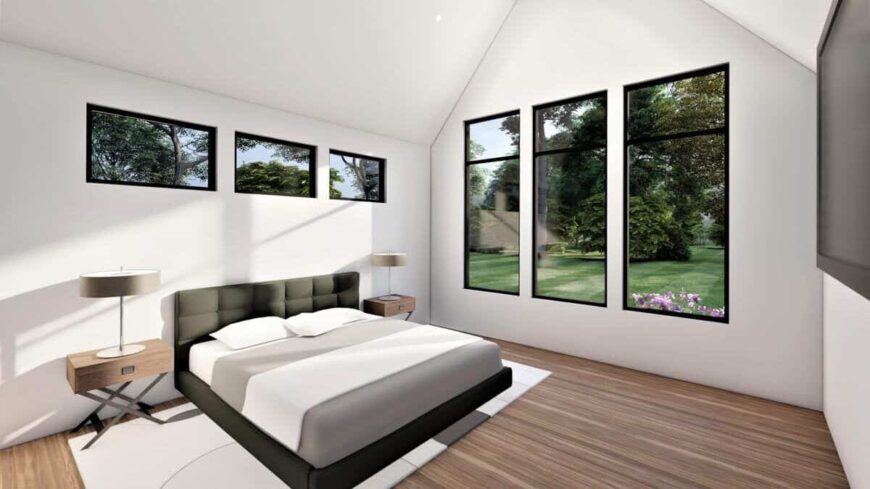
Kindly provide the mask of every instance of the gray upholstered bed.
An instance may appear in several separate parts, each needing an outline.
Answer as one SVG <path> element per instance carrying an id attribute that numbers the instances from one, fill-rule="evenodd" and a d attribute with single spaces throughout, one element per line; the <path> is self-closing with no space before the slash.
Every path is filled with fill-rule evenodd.
<path id="1" fill-rule="evenodd" d="M 501 366 L 497 347 L 490 343 L 478 341 L 331 400 L 306 413 L 302 440 L 295 452 L 273 432 L 267 432 L 242 414 L 238 378 L 269 368 L 276 358 L 300 358 L 366 341 L 376 345 L 379 337 L 413 329 L 420 325 L 394 320 L 373 321 L 302 341 L 277 342 L 253 352 L 237 353 L 214 365 L 214 377 L 191 371 L 191 350 L 196 344 L 201 350 L 211 339 L 209 334 L 230 323 L 261 316 L 288 316 L 335 307 L 359 308 L 358 273 L 348 273 L 181 291 L 176 296 L 176 387 L 281 479 L 295 489 L 352 487 L 458 420 L 511 385 L 511 370 Z"/>

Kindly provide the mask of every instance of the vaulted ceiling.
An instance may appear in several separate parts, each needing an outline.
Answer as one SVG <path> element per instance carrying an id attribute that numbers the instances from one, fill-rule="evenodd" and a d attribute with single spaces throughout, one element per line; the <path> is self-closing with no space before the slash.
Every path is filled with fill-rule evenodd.
<path id="1" fill-rule="evenodd" d="M 355 128 L 423 144 L 431 143 L 516 0 L 183 0 L 120 1 L 116 0 L 0 0 L 0 40 L 7 41 L 152 77 Z M 814 71 L 816 45 L 832 0 L 702 0 Z"/>
<path id="2" fill-rule="evenodd" d="M 159 0 L 137 1 L 99 0 L 0 0 L 0 39 L 312 117 L 410 141 L 430 144 L 515 0 L 254 0 Z"/>
<path id="3" fill-rule="evenodd" d="M 832 4 L 832 0 L 704 0 L 705 2 L 813 71 L 816 69 L 816 50 L 828 12 Z"/>

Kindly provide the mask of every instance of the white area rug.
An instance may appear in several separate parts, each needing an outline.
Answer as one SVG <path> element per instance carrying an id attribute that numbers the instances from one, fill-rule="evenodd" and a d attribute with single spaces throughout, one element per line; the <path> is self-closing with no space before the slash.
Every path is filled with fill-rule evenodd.
<path id="1" fill-rule="evenodd" d="M 244 488 L 281 489 L 287 487 L 275 476 L 192 404 L 188 403 L 154 414 L 160 418 L 171 422 L 161 425 L 138 419 L 115 426 L 88 450 L 80 450 L 93 434 L 70 439 L 69 444 L 86 487 L 90 489 L 186 489 L 193 488 L 228 489 Z M 548 371 L 504 360 L 504 365 L 513 368 L 513 386 L 452 427 L 424 443 L 358 486 L 367 489 L 378 489 L 392 487 L 440 454 L 472 428 L 492 416 L 550 375 Z"/>

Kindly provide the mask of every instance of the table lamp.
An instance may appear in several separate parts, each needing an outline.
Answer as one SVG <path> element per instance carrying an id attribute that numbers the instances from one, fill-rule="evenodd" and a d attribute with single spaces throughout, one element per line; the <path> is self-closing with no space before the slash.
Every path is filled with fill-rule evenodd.
<path id="1" fill-rule="evenodd" d="M 80 296 L 93 298 L 114 297 L 119 297 L 120 303 L 120 325 L 119 346 L 103 350 L 97 353 L 98 358 L 114 358 L 133 354 L 144 350 L 145 346 L 135 344 L 125 345 L 123 329 L 124 323 L 124 296 L 143 294 L 157 290 L 160 285 L 160 274 L 159 270 L 141 269 L 134 269 L 126 270 L 122 268 L 118 270 L 83 274 L 79 279 Z"/>
<path id="2" fill-rule="evenodd" d="M 374 266 L 383 267 L 388 267 L 388 295 L 378 297 L 379 300 L 388 301 L 393 301 L 398 300 L 402 297 L 396 295 L 392 295 L 391 288 L 391 268 L 394 267 L 405 266 L 407 263 L 407 257 L 406 253 L 381 252 L 372 254 L 372 262 Z"/>

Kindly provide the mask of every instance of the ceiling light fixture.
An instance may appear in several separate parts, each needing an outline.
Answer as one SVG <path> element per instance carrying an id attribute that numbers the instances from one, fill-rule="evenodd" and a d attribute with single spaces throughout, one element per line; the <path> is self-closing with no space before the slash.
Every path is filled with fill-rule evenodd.
<path id="1" fill-rule="evenodd" d="M 440 23 L 442 19 L 442 16 L 440 14 L 436 14 L 435 19 L 436 23 Z"/>

